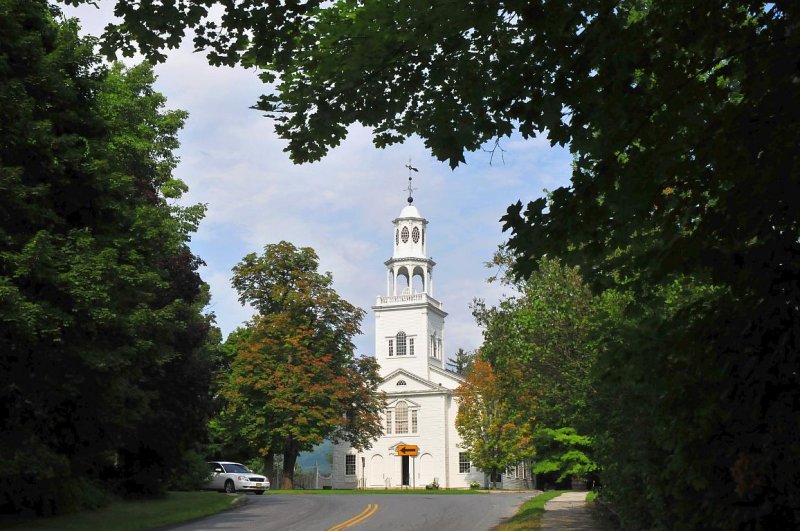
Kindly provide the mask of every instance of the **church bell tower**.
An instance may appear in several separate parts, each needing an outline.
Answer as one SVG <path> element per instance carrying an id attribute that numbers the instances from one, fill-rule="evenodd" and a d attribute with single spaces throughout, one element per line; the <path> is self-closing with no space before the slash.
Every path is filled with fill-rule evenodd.
<path id="1" fill-rule="evenodd" d="M 446 316 L 442 303 L 433 297 L 433 269 L 436 263 L 427 256 L 427 221 L 413 204 L 411 181 L 409 176 L 408 203 L 393 222 L 392 238 L 393 242 L 393 256 L 386 261 L 387 275 L 385 296 L 379 296 L 373 309 L 376 321 L 375 335 L 376 343 L 375 354 L 381 368 L 381 376 L 385 377 L 398 369 L 402 369 L 425 379 L 430 379 L 429 371 L 431 366 L 443 369 L 444 320 Z"/>

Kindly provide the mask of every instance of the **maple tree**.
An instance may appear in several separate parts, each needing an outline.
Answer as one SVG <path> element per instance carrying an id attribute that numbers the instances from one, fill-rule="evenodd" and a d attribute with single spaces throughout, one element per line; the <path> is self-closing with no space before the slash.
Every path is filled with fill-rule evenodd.
<path id="1" fill-rule="evenodd" d="M 466 381 L 455 390 L 459 407 L 455 422 L 457 430 L 462 440 L 462 446 L 468 450 L 471 461 L 480 469 L 491 473 L 492 488 L 496 487 L 496 479 L 498 472 L 526 458 L 534 457 L 534 450 L 532 440 L 535 420 L 534 416 L 535 404 L 533 395 L 528 394 L 518 397 L 514 404 L 508 401 L 499 379 L 491 364 L 478 357 L 466 375 Z M 522 401 L 526 402 L 524 407 L 520 407 Z"/>
<path id="2" fill-rule="evenodd" d="M 283 488 L 292 488 L 296 458 L 301 451 L 306 451 L 325 440 L 346 441 L 358 448 L 368 448 L 381 433 L 380 411 L 384 408 L 383 394 L 377 390 L 380 379 L 374 357 L 354 357 L 352 338 L 357 334 L 364 312 L 341 298 L 333 289 L 331 273 L 318 273 L 318 255 L 310 248 L 297 248 L 286 241 L 266 246 L 262 255 L 248 254 L 234 269 L 233 284 L 238 290 L 241 302 L 251 305 L 259 311 L 247 325 L 246 333 L 238 332 L 230 372 L 220 391 L 225 400 L 225 422 L 256 452 L 263 457 L 269 470 L 274 455 L 283 454 Z"/>

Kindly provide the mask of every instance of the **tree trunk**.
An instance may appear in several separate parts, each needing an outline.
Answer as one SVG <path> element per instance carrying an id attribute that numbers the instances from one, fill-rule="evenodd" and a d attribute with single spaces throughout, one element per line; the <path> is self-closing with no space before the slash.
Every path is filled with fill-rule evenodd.
<path id="1" fill-rule="evenodd" d="M 282 489 L 294 489 L 294 470 L 297 457 L 299 453 L 296 445 L 290 440 L 288 443 L 284 452 L 283 465 Z"/>
<path id="2" fill-rule="evenodd" d="M 264 472 L 269 481 L 271 486 L 274 487 L 275 485 L 275 480 L 274 457 L 274 452 L 270 451 L 264 458 L 263 462 Z"/>
<path id="3" fill-rule="evenodd" d="M 496 490 L 496 485 L 497 469 L 496 467 L 492 467 L 491 472 L 491 489 Z"/>

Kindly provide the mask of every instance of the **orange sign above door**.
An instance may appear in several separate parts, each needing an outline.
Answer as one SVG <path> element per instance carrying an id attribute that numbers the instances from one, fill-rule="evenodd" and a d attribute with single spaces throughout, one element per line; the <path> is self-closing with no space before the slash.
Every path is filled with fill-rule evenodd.
<path id="1" fill-rule="evenodd" d="M 418 456 L 419 452 L 418 446 L 414 445 L 398 445 L 396 448 L 397 455 L 404 456 Z"/>

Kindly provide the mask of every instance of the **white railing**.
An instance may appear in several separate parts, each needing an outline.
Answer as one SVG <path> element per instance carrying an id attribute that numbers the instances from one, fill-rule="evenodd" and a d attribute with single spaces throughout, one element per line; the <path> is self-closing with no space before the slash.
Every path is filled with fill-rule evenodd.
<path id="1" fill-rule="evenodd" d="M 377 304 L 380 305 L 397 304 L 401 303 L 414 302 L 422 303 L 429 302 L 440 309 L 443 305 L 438 301 L 425 293 L 418 293 L 416 294 L 412 294 L 392 296 L 381 296 L 377 297 Z"/>

